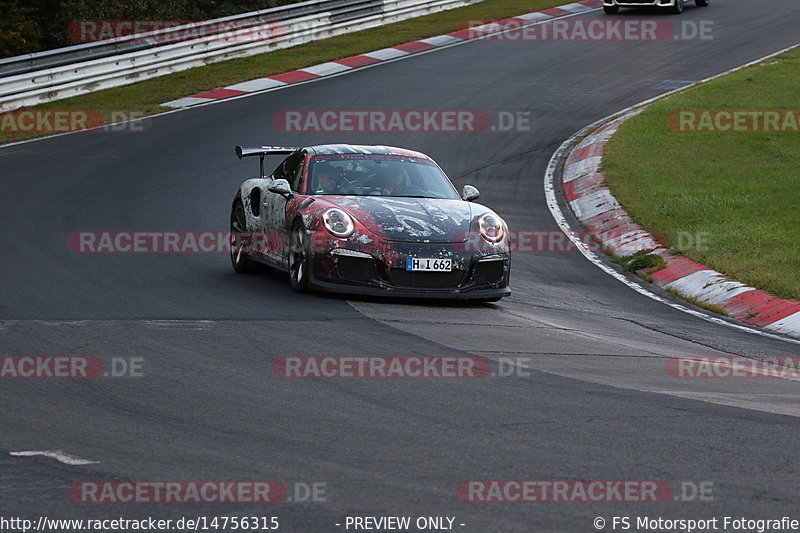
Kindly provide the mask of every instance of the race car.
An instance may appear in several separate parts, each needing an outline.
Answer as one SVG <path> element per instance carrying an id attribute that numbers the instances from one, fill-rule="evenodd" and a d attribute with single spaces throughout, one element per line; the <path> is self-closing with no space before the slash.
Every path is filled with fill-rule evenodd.
<path id="1" fill-rule="evenodd" d="M 355 294 L 496 301 L 509 295 L 510 259 L 508 229 L 503 219 L 490 209 L 473 201 L 480 195 L 476 188 L 466 184 L 460 194 L 443 171 L 427 154 L 395 147 L 334 144 L 305 147 L 235 147 L 237 157 L 260 157 L 260 176 L 242 182 L 233 201 L 230 220 L 231 260 L 236 273 L 252 272 L 257 262 L 288 272 L 292 288 L 300 292 L 317 290 Z M 275 155 L 287 156 L 268 177 L 264 171 L 264 158 Z"/>
<path id="2" fill-rule="evenodd" d="M 603 6 L 606 14 L 617 14 L 621 7 L 647 7 L 666 8 L 675 14 L 679 14 L 683 12 L 687 0 L 603 0 Z M 697 7 L 704 7 L 709 5 L 710 0 L 694 0 Z"/>

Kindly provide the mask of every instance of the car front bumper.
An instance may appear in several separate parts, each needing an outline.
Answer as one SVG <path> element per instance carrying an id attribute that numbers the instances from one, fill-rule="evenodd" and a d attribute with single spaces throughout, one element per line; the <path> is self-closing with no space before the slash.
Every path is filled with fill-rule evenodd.
<path id="1" fill-rule="evenodd" d="M 343 243 L 324 238 L 317 239 L 311 253 L 310 283 L 312 287 L 325 291 L 350 293 L 354 294 L 422 298 L 467 299 L 485 299 L 509 296 L 510 254 L 505 242 L 494 245 L 482 242 L 475 246 L 464 243 L 423 243 L 383 241 L 354 246 L 352 241 Z M 404 269 L 405 259 L 410 258 L 449 258 L 452 262 L 452 272 L 411 272 Z"/>
<path id="2" fill-rule="evenodd" d="M 633 0 L 604 0 L 604 5 L 608 6 L 612 6 L 616 5 L 622 7 L 628 7 L 632 8 L 637 7 L 673 7 L 675 4 L 675 0 L 639 0 L 641 1 Z"/>

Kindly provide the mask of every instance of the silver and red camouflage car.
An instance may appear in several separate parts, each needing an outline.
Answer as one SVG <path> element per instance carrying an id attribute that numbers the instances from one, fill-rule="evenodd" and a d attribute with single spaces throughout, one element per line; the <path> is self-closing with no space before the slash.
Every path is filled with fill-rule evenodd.
<path id="1" fill-rule="evenodd" d="M 419 152 L 392 147 L 335 144 L 297 148 L 273 147 L 236 148 L 237 157 L 259 156 L 261 176 L 243 181 L 234 199 L 231 214 L 231 261 L 236 272 L 251 272 L 256 262 L 289 272 L 292 288 L 301 292 L 311 289 L 358 294 L 495 301 L 509 295 L 510 256 L 507 224 L 489 208 L 473 202 L 480 194 L 473 186 L 464 186 L 461 196 L 434 160 Z M 268 177 L 264 172 L 264 157 L 272 155 L 287 156 Z"/>
<path id="2" fill-rule="evenodd" d="M 620 7 L 641 8 L 645 7 L 658 8 L 665 8 L 675 14 L 679 14 L 683 12 L 685 5 L 690 0 L 603 0 L 603 7 L 606 14 L 618 14 Z M 705 7 L 710 4 L 710 0 L 695 0 L 695 5 L 699 7 Z"/>

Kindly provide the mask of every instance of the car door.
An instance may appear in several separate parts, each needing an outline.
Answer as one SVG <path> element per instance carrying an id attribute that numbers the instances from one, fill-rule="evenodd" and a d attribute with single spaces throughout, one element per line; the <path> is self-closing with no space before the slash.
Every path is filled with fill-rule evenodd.
<path id="1" fill-rule="evenodd" d="M 268 243 L 265 257 L 268 261 L 285 266 L 287 260 L 290 228 L 288 228 L 286 215 L 288 203 L 296 201 L 294 197 L 288 200 L 279 194 L 270 192 L 268 188 L 273 181 L 279 179 L 286 179 L 290 184 L 292 190 L 295 194 L 299 192 L 300 182 L 303 172 L 306 152 L 299 150 L 290 155 L 278 165 L 267 184 L 263 204 L 262 214 L 263 218 L 262 224 Z"/>

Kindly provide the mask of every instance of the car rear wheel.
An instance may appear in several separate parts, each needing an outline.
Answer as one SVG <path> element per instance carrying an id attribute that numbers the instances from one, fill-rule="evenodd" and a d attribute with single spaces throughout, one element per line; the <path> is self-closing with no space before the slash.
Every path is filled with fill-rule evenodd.
<path id="1" fill-rule="evenodd" d="M 695 0 L 695 2 L 696 6 L 700 7 L 704 7 L 709 5 L 710 4 L 710 0 Z"/>
<path id="2" fill-rule="evenodd" d="M 672 13 L 676 14 L 680 14 L 683 12 L 684 8 L 684 0 L 675 0 L 675 4 L 672 9 Z"/>
<path id="3" fill-rule="evenodd" d="M 241 200 L 237 199 L 234 203 L 231 211 L 230 230 L 230 255 L 233 268 L 238 273 L 252 273 L 255 269 L 255 265 L 246 252 L 248 245 L 245 211 Z"/>
<path id="4" fill-rule="evenodd" d="M 617 14 L 618 14 L 620 9 L 618 5 L 604 5 L 603 7 L 605 13 L 610 15 Z"/>
<path id="5" fill-rule="evenodd" d="M 306 292 L 309 290 L 308 281 L 309 275 L 310 255 L 309 238 L 305 228 L 302 223 L 297 221 L 292 228 L 288 263 L 291 286 L 296 292 Z"/>

